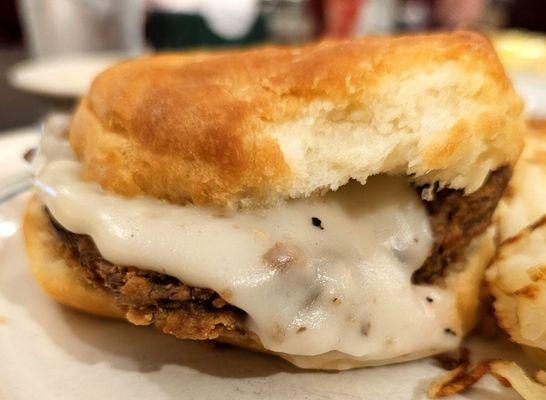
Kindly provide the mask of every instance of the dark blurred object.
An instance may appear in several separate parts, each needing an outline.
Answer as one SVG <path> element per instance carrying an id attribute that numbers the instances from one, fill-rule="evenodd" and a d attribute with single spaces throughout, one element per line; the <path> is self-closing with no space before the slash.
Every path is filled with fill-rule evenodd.
<path id="1" fill-rule="evenodd" d="M 510 28 L 515 28 L 534 31 L 546 32 L 546 0 L 425 0 L 432 6 L 431 23 L 431 28 L 471 28 L 488 31 L 493 29 Z"/>
<path id="2" fill-rule="evenodd" d="M 18 91 L 10 86 L 6 79 L 6 73 L 12 65 L 26 58 L 26 53 L 22 47 L 22 37 L 20 24 L 19 24 L 15 0 L 0 0 L 0 105 L 0 131 L 32 123 L 44 112 L 42 105 L 39 101 L 32 96 Z"/>
<path id="3" fill-rule="evenodd" d="M 325 30 L 326 23 L 325 18 L 325 13 L 323 5 L 323 0 L 310 0 L 310 14 L 313 21 L 313 38 L 317 38 L 321 36 Z"/>
<path id="4" fill-rule="evenodd" d="M 146 35 L 154 48 L 159 50 L 172 49 L 180 49 L 196 47 L 201 47 L 251 44 L 261 42 L 265 40 L 265 25 L 263 17 L 258 17 L 248 33 L 235 39 L 228 39 L 221 36 L 214 32 L 209 26 L 204 18 L 199 15 L 176 13 L 171 13 L 163 11 L 152 11 L 148 14 L 146 28 Z"/>
<path id="5" fill-rule="evenodd" d="M 22 38 L 21 29 L 16 9 L 15 0 L 2 0 L 0 3 L 0 47 L 12 47 L 21 45 Z"/>
<path id="6" fill-rule="evenodd" d="M 535 31 L 546 32 L 546 0 L 514 0 L 508 7 L 508 19 L 507 23 L 508 27 Z"/>
<path id="7" fill-rule="evenodd" d="M 153 47 L 160 50 L 201 47 L 253 44 L 265 41 L 266 36 L 265 16 L 261 13 L 258 1 L 248 0 L 237 2 L 225 2 L 197 1 L 186 4 L 176 1 L 150 1 L 146 26 L 146 35 Z"/>
<path id="8" fill-rule="evenodd" d="M 0 131 L 8 129 L 32 124 L 39 120 L 47 111 L 47 106 L 33 95 L 20 91 L 10 86 L 6 79 L 6 73 L 13 65 L 25 59 L 27 55 L 25 51 L 21 49 L 5 49 L 0 49 Z"/>

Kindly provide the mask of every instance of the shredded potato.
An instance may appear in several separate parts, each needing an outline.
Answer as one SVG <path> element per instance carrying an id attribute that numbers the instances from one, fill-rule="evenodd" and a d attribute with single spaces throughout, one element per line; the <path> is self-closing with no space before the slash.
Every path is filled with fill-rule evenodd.
<path id="1" fill-rule="evenodd" d="M 447 372 L 431 383 L 429 387 L 428 394 L 429 398 L 436 398 L 449 396 L 461 392 L 470 388 L 480 379 L 486 374 L 490 374 L 496 378 L 503 386 L 511 387 L 525 400 L 542 400 L 546 399 L 546 387 L 543 382 L 546 378 L 546 371 L 539 371 L 535 376 L 535 380 L 531 379 L 515 362 L 502 360 L 483 360 L 470 370 L 468 364 L 462 364 L 455 368 Z"/>
<path id="2" fill-rule="evenodd" d="M 501 242 L 497 256 L 487 272 L 486 277 L 489 290 L 495 299 L 493 303 L 495 314 L 500 326 L 509 334 L 511 339 L 517 343 L 535 349 L 529 352 L 539 364 L 546 366 L 546 149 L 546 121 L 534 121 L 530 126 L 522 156 L 516 167 L 511 181 L 497 211 L 496 216 Z"/>
<path id="3" fill-rule="evenodd" d="M 521 156 L 514 169 L 513 174 L 503 197 L 499 203 L 495 216 L 495 220 L 499 228 L 500 241 L 503 241 L 517 234 L 522 230 L 546 214 L 546 120 L 529 121 L 529 127 L 525 136 L 525 145 Z"/>
<path id="4" fill-rule="evenodd" d="M 535 375 L 535 380 L 543 385 L 546 385 L 546 371 L 542 370 L 539 370 Z"/>

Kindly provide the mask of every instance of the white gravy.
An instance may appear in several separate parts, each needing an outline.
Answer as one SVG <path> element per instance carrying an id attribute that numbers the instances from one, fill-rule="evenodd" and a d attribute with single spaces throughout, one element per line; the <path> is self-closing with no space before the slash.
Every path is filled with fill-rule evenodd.
<path id="1" fill-rule="evenodd" d="M 125 198 L 103 191 L 98 184 L 80 179 L 82 166 L 75 158 L 62 132 L 67 127 L 58 121 L 46 127 L 35 166 L 35 184 L 40 197 L 57 221 L 74 233 L 90 235 L 104 258 L 113 263 L 133 266 L 171 275 L 189 285 L 214 289 L 227 301 L 248 313 L 248 325 L 267 349 L 292 355 L 310 356 L 332 352 L 345 354 L 363 360 L 387 360 L 415 353 L 429 353 L 450 350 L 458 346 L 461 334 L 457 321 L 453 296 L 445 290 L 430 286 L 417 286 L 411 283 L 411 275 L 425 260 L 432 246 L 432 234 L 422 201 L 403 177 L 372 176 L 365 186 L 353 182 L 323 196 L 288 201 L 281 207 L 259 210 L 240 210 L 228 216 L 220 216 L 217 211 L 204 207 L 175 205 L 147 197 Z"/>

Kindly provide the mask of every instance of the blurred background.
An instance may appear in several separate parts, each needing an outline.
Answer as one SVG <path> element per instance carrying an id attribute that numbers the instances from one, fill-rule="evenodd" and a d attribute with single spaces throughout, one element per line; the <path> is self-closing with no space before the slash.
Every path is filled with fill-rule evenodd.
<path id="1" fill-rule="evenodd" d="M 121 59 L 143 53 L 200 47 L 243 46 L 262 43 L 297 44 L 328 37 L 347 37 L 356 35 L 381 34 L 463 28 L 479 30 L 490 36 L 509 70 L 519 73 L 528 86 L 536 87 L 533 82 L 546 83 L 546 0 L 1 0 L 0 8 L 0 131 L 37 123 L 49 110 L 70 108 L 77 97 L 86 90 L 92 77 L 100 70 Z"/>

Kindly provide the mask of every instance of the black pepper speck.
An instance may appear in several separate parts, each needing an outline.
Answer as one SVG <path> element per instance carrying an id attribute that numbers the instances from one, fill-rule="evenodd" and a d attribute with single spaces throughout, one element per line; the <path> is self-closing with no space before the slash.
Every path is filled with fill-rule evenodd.
<path id="1" fill-rule="evenodd" d="M 315 217 L 312 217 L 311 219 L 313 226 L 317 227 L 322 230 L 324 230 L 324 227 L 322 226 L 322 222 L 319 218 Z"/>
<path id="2" fill-rule="evenodd" d="M 428 296 L 426 298 L 427 302 L 432 303 L 434 301 L 433 298 L 432 298 Z"/>
<path id="3" fill-rule="evenodd" d="M 454 331 L 450 328 L 445 328 L 444 331 L 444 333 L 449 335 L 456 336 L 456 332 Z"/>

